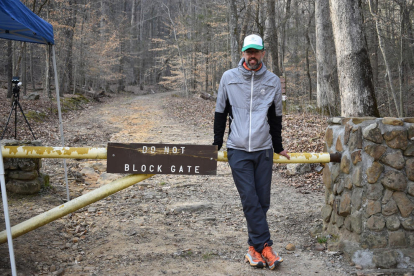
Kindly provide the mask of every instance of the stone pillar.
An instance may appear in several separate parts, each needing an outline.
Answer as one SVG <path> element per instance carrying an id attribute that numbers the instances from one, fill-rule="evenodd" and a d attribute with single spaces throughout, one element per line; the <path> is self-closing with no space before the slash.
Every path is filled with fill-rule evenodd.
<path id="1" fill-rule="evenodd" d="M 366 268 L 388 268 L 414 266 L 414 118 L 370 118 L 335 118 L 331 119 L 325 136 L 327 149 L 329 153 L 342 152 L 342 159 L 340 164 L 329 163 L 325 167 L 323 173 L 323 179 L 325 187 L 325 205 L 322 209 L 322 216 L 324 223 L 324 231 L 333 237 L 330 246 L 332 250 L 341 250 L 355 263 Z"/>
<path id="2" fill-rule="evenodd" d="M 41 188 L 45 186 L 49 181 L 49 177 L 45 175 L 40 172 L 41 166 L 41 159 L 35 158 L 4 158 L 5 180 L 6 184 L 6 188 L 8 192 L 19 194 L 34 194 L 39 192 Z M 26 141 L 6 140 L 2 140 L 1 144 L 4 146 L 41 146 L 40 141 Z"/>

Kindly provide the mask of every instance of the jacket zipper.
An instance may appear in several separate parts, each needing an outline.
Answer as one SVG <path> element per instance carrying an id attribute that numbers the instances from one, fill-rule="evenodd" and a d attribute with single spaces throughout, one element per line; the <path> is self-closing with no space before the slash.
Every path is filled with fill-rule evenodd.
<path id="1" fill-rule="evenodd" d="M 252 71 L 251 86 L 251 91 L 250 108 L 250 115 L 249 132 L 249 152 L 251 152 L 251 143 L 252 121 L 252 108 L 253 96 L 254 80 L 254 71 Z"/>

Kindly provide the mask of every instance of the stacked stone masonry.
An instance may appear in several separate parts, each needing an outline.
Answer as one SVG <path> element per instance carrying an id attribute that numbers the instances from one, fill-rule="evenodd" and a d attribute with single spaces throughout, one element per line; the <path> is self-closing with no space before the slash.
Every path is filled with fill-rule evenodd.
<path id="1" fill-rule="evenodd" d="M 8 192 L 19 194 L 34 194 L 38 193 L 45 184 L 48 184 L 48 176 L 43 174 L 40 172 L 41 166 L 41 159 L 25 158 L 4 158 L 4 164 L 6 188 Z M 1 144 L 4 146 L 40 146 L 40 142 L 36 141 L 25 141 L 7 140 L 3 140 Z"/>
<path id="2" fill-rule="evenodd" d="M 324 231 L 336 239 L 337 243 L 332 243 L 332 247 L 342 251 L 356 263 L 369 268 L 414 268 L 414 118 L 334 118 L 330 119 L 325 138 L 327 151 L 331 153 L 342 152 L 342 158 L 340 163 L 332 163 L 326 164 L 323 173 L 323 179 L 325 187 L 325 204 L 321 212 L 324 223 Z"/>

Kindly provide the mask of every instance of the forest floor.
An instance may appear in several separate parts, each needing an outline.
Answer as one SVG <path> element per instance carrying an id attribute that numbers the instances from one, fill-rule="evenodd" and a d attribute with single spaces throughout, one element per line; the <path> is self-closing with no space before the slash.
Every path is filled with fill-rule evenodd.
<path id="1" fill-rule="evenodd" d="M 18 275 L 243 275 L 367 275 L 344 259 L 340 252 L 329 252 L 310 234 L 310 230 L 322 224 L 319 213 L 324 203 L 322 177 L 313 171 L 302 175 L 289 176 L 285 173 L 286 165 L 274 165 L 270 208 L 268 218 L 275 249 L 284 258 L 284 262 L 275 270 L 252 268 L 243 261 L 247 248 L 247 229 L 238 194 L 233 182 L 230 169 L 227 163 L 219 162 L 216 176 L 175 175 L 157 175 L 34 230 L 13 240 Z M 169 92 L 143 95 L 119 94 L 103 98 L 98 102 L 79 102 L 74 110 L 64 112 L 65 141 L 67 146 L 106 147 L 108 142 L 135 143 L 201 144 L 212 144 L 214 102 L 195 97 L 186 99 Z M 64 203 L 66 199 L 66 187 L 64 182 L 63 161 L 56 159 L 43 159 L 41 172 L 50 175 L 50 186 L 31 196 L 9 195 L 8 201 L 11 224 L 15 225 Z M 317 152 L 323 150 L 323 139 L 326 126 L 326 117 L 303 113 L 284 115 L 284 146 L 291 152 Z M 107 175 L 106 170 L 106 160 L 68 160 L 70 198 L 75 198 L 99 187 L 122 175 Z M 60 146 L 56 111 L 49 109 L 53 104 L 42 98 L 38 101 L 20 100 L 26 113 L 42 115 L 41 121 L 30 120 L 33 130 L 44 146 Z M 0 275 L 11 275 L 8 248 L 7 243 L 0 245 Z M 2 130 L 10 108 L 2 99 L 0 125 Z M 26 125 L 20 120 L 18 138 L 31 138 Z M 1 206 L 0 219 L 0 230 L 5 229 L 3 211 Z M 294 244 L 295 250 L 286 247 Z M 46 117 L 41 114 L 50 112 Z M 5 91 L 0 95 L 4 99 Z M 14 137 L 11 130 L 8 135 Z"/>

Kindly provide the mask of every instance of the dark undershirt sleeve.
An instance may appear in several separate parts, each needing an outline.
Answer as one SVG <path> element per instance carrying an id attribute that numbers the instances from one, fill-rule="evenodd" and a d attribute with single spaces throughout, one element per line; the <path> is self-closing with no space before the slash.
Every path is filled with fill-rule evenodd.
<path id="1" fill-rule="evenodd" d="M 269 109 L 268 112 L 268 121 L 270 128 L 270 134 L 271 134 L 274 151 L 275 153 L 279 153 L 284 150 L 282 144 L 282 138 L 281 134 L 282 128 L 282 116 L 278 116 L 276 115 L 275 104 L 272 104 Z"/>
<path id="2" fill-rule="evenodd" d="M 230 113 L 231 116 L 231 109 L 229 100 L 227 98 L 225 107 L 223 113 L 219 112 L 215 112 L 214 127 L 214 140 L 213 145 L 218 145 L 218 150 L 220 150 L 222 146 L 223 142 L 223 139 L 225 131 L 227 118 Z"/>
<path id="3" fill-rule="evenodd" d="M 224 134 L 225 130 L 227 117 L 227 113 L 223 113 L 215 112 L 214 127 L 214 140 L 213 145 L 217 145 L 219 151 L 221 147 L 222 147 Z"/>

